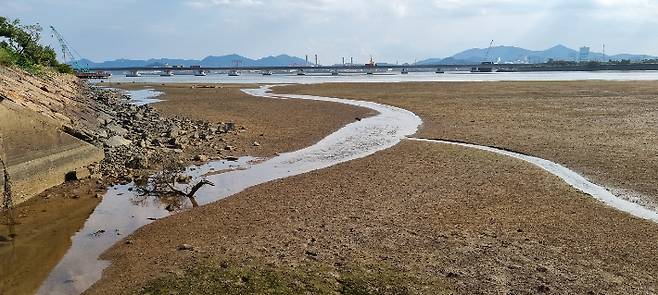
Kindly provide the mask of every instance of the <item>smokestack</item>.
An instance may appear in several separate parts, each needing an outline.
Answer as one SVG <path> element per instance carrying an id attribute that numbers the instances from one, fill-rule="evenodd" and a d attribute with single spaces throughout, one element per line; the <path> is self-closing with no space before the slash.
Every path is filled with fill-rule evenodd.
<path id="1" fill-rule="evenodd" d="M 305 55 L 305 59 L 306 63 L 305 61 L 305 66 L 309 65 L 308 64 L 308 55 Z"/>
<path id="2" fill-rule="evenodd" d="M 318 64 L 318 56 L 319 55 L 315 54 L 315 65 L 317 68 Z"/>
<path id="3" fill-rule="evenodd" d="M 344 67 L 345 63 L 345 57 L 342 57 L 342 64 Z"/>
<path id="4" fill-rule="evenodd" d="M 350 64 L 353 65 L 354 64 L 353 57 L 350 57 Z"/>

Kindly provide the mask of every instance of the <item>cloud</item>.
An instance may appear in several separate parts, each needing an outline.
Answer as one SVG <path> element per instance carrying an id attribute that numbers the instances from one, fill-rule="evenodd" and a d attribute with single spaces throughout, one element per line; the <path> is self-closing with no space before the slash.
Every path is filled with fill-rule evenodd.
<path id="1" fill-rule="evenodd" d="M 635 52 L 657 54 L 658 34 L 654 29 L 658 21 L 658 1 L 653 0 L 354 0 L 118 0 L 112 2 L 97 0 L 0 0 L 0 10 L 5 16 L 22 18 L 29 23 L 54 24 L 79 51 L 97 60 L 121 57 L 136 58 L 168 56 L 173 57 L 198 58 L 211 54 L 238 53 L 256 57 L 280 53 L 301 55 L 318 53 L 323 61 L 338 61 L 343 56 L 353 56 L 366 61 L 371 53 L 379 61 L 409 61 L 431 57 L 444 57 L 470 47 L 486 47 L 493 38 L 496 45 L 514 45 L 534 49 L 544 49 L 559 43 L 574 47 L 606 43 L 608 52 Z M 71 14 L 75 12 L 75 17 L 63 18 L 58 16 Z M 89 25 L 78 26 L 81 22 Z"/>

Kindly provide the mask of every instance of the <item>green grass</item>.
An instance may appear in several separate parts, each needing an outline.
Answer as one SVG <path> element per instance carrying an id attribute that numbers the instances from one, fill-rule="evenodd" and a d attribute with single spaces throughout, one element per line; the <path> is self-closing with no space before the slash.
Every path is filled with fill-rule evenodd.
<path id="1" fill-rule="evenodd" d="M 247 265 L 235 262 L 229 263 L 225 261 L 211 265 L 197 265 L 189 268 L 178 274 L 169 274 L 149 282 L 134 293 L 145 295 L 175 294 L 179 295 L 214 294 L 349 294 L 357 295 L 374 294 L 448 294 L 452 293 L 445 282 L 438 278 L 423 279 L 410 275 L 406 272 L 394 269 L 387 265 L 343 267 L 339 270 L 319 264 L 307 264 L 295 267 L 283 266 L 276 267 L 254 262 Z"/>

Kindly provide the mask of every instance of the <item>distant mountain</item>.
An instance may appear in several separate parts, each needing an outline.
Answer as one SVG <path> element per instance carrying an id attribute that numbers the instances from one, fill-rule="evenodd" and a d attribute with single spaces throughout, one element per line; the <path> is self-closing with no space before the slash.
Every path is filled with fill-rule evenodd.
<path id="1" fill-rule="evenodd" d="M 297 57 L 286 55 L 270 56 L 254 60 L 237 54 L 220 56 L 209 56 L 200 60 L 188 59 L 170 59 L 166 58 L 142 60 L 120 59 L 101 62 L 94 62 L 88 59 L 84 59 L 77 61 L 82 65 L 92 68 L 110 68 L 133 67 L 153 67 L 169 65 L 170 66 L 191 66 L 196 65 L 208 67 L 226 67 L 235 66 L 236 62 L 243 66 L 277 66 L 300 65 L 306 64 L 305 60 Z"/>
<path id="2" fill-rule="evenodd" d="M 466 50 L 447 58 L 432 58 L 418 62 L 417 64 L 474 64 L 486 61 L 490 61 L 500 63 L 543 63 L 551 59 L 565 61 L 579 61 L 579 51 L 567 47 L 562 45 L 558 45 L 542 51 L 535 51 L 513 46 L 499 46 L 491 48 L 487 57 L 488 48 L 477 48 Z M 649 55 L 628 54 L 608 55 L 603 55 L 602 53 L 590 52 L 588 59 L 593 60 L 605 61 L 612 60 L 618 61 L 624 59 L 634 61 L 657 58 Z"/>

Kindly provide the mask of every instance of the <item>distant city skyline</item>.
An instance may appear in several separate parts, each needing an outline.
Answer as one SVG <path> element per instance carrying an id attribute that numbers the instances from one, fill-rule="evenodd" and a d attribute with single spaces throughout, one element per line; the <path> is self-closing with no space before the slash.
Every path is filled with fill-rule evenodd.
<path id="1" fill-rule="evenodd" d="M 288 54 L 301 57 L 319 55 L 320 63 L 328 64 L 339 63 L 342 57 L 352 57 L 363 63 L 372 55 L 376 60 L 401 63 L 430 58 L 446 57 L 472 47 L 486 48 L 493 38 L 494 46 L 505 45 L 541 50 L 560 44 L 577 49 L 586 45 L 594 52 L 601 52 L 604 43 L 606 54 L 624 53 L 658 55 L 658 31 L 654 30 L 658 22 L 658 1 L 640 0 L 593 0 L 577 1 L 557 0 L 535 1 L 511 0 L 385 0 L 190 0 L 184 1 L 118 0 L 110 2 L 95 0 L 0 0 L 0 16 L 20 19 L 27 24 L 39 22 L 44 28 L 44 42 L 56 46 L 47 27 L 54 25 L 83 57 L 96 61 L 114 60 L 119 58 L 142 59 L 165 57 L 172 58 L 199 59 L 209 55 L 238 54 L 253 58 L 282 54 Z"/>

